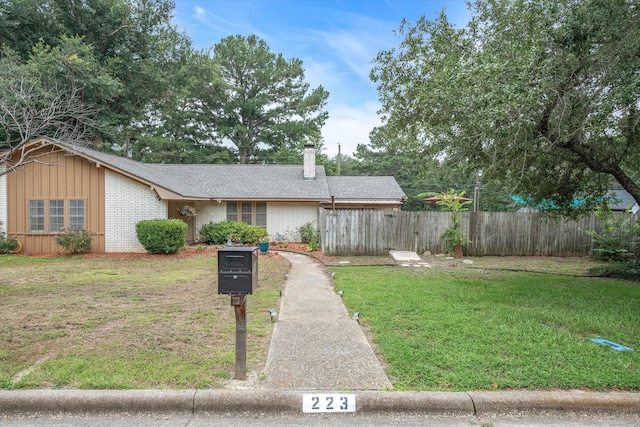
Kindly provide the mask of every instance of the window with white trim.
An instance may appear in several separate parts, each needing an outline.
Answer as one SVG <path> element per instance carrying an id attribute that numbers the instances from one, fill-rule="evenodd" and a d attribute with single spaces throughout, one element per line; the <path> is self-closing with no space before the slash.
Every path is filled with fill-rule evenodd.
<path id="1" fill-rule="evenodd" d="M 81 199 L 75 199 L 69 201 L 70 205 L 69 212 L 69 228 L 73 230 L 80 230 L 85 228 L 85 201 Z"/>
<path id="2" fill-rule="evenodd" d="M 64 200 L 49 200 L 49 220 L 48 229 L 49 233 L 57 233 L 61 231 L 64 227 L 65 213 L 64 204 Z"/>
<path id="3" fill-rule="evenodd" d="M 54 234 L 59 233 L 65 228 L 76 230 L 85 228 L 86 220 L 86 204 L 84 199 L 73 199 L 69 200 L 59 199 L 33 199 L 28 201 L 28 227 L 29 233 L 46 233 Z"/>
<path id="4" fill-rule="evenodd" d="M 45 207 L 44 200 L 29 200 L 29 216 L 28 220 L 29 224 L 29 233 L 44 233 L 45 229 Z"/>

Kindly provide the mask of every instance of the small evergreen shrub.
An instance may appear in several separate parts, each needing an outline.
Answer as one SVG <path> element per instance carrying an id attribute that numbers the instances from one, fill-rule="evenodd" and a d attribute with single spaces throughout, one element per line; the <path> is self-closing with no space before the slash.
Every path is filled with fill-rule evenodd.
<path id="1" fill-rule="evenodd" d="M 56 235 L 55 240 L 57 245 L 61 246 L 66 253 L 71 254 L 81 253 L 89 249 L 95 234 L 89 231 L 83 229 L 79 230 L 75 229 L 74 230 L 63 228 L 60 234 Z"/>
<path id="2" fill-rule="evenodd" d="M 241 235 L 241 241 L 248 244 L 255 245 L 259 244 L 260 241 L 267 236 L 266 229 L 256 226 L 247 225 L 244 229 Z"/>
<path id="3" fill-rule="evenodd" d="M 176 254 L 185 244 L 185 239 L 188 226 L 185 222 L 179 219 L 157 219 L 155 220 L 145 220 L 141 221 L 136 224 L 136 231 L 137 237 L 140 242 L 149 253 L 156 254 Z"/>
<path id="4" fill-rule="evenodd" d="M 7 238 L 4 232 L 0 230 L 0 254 L 6 254 L 11 253 L 17 249 L 19 245 L 18 239 L 14 238 Z M 2 222 L 0 222 L 0 226 L 2 226 Z"/>
<path id="5" fill-rule="evenodd" d="M 211 222 L 202 226 L 199 233 L 201 238 L 212 244 L 223 244 L 230 240 L 236 242 L 252 244 L 258 244 L 261 238 L 267 236 L 267 232 L 264 228 L 250 225 L 245 223 L 233 221 L 224 221 L 216 223 Z"/>
<path id="6" fill-rule="evenodd" d="M 309 222 L 299 228 L 300 237 L 302 243 L 315 244 L 319 243 L 319 231 L 314 227 L 313 223 Z"/>

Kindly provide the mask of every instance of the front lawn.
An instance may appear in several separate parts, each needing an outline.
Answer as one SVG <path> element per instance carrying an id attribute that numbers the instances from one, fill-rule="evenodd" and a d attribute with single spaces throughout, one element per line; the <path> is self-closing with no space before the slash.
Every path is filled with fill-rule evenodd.
<path id="1" fill-rule="evenodd" d="M 562 389 L 573 388 L 640 390 L 640 283 L 619 280 L 524 272 L 511 272 L 473 268 L 435 268 L 409 269 L 381 266 L 330 268 L 336 272 L 335 290 L 344 290 L 344 301 L 351 313 L 359 312 L 362 326 L 369 331 L 386 365 L 386 371 L 397 390 L 466 390 L 518 388 Z M 620 352 L 589 340 L 596 337 L 604 338 L 631 347 L 636 351 Z"/>
<path id="2" fill-rule="evenodd" d="M 14 256 L 0 256 L 0 388 L 162 389 L 169 388 L 221 388 L 227 379 L 233 377 L 235 362 L 235 314 L 228 295 L 217 295 L 217 257 L 204 255 L 185 259 L 168 256 L 142 257 L 130 259 L 79 256 L 46 258 Z M 284 274 L 289 268 L 288 262 L 280 257 L 260 257 L 259 289 L 248 300 L 247 317 L 248 321 L 247 370 L 260 371 L 264 366 L 273 326 L 266 310 L 279 306 L 279 290 L 284 287 Z"/>

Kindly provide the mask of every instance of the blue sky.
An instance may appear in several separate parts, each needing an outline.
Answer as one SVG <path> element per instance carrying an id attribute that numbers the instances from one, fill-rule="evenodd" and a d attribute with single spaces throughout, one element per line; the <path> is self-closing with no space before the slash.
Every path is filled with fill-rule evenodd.
<path id="1" fill-rule="evenodd" d="M 357 144 L 369 142 L 369 132 L 381 123 L 376 111 L 380 108 L 376 86 L 369 78 L 373 60 L 378 52 L 398 46 L 401 41 L 394 33 L 404 19 L 413 24 L 423 15 L 433 19 L 444 7 L 450 21 L 461 27 L 467 23 L 470 15 L 464 0 L 176 0 L 174 23 L 186 32 L 198 49 L 209 48 L 227 36 L 254 34 L 266 41 L 273 53 L 282 53 L 286 59 L 298 58 L 303 61 L 306 81 L 314 88 L 321 85 L 330 93 L 326 109 L 330 115 L 322 131 L 326 153 L 331 156 L 337 155 L 339 143 L 343 154 L 352 154 Z"/>

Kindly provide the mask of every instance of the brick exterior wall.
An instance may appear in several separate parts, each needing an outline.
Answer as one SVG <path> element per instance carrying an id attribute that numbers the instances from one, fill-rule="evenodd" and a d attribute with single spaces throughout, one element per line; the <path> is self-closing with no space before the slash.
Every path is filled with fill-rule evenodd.
<path id="1" fill-rule="evenodd" d="M 288 241 L 300 241 L 299 228 L 311 221 L 316 229 L 318 225 L 319 203 L 268 202 L 267 205 L 267 231 L 273 241 L 278 235 L 285 236 Z"/>
<path id="2" fill-rule="evenodd" d="M 196 233 L 199 233 L 199 231 L 202 226 L 211 222 L 216 223 L 226 220 L 226 203 L 209 203 L 197 202 L 195 205 L 197 212 L 197 216 L 195 220 Z"/>
<path id="3" fill-rule="evenodd" d="M 1 175 L 0 179 L 0 232 L 6 232 L 7 230 L 8 216 L 8 211 L 7 206 L 8 202 L 7 185 L 6 175 Z M 0 170 L 4 170 L 4 168 L 0 169 Z"/>
<path id="4" fill-rule="evenodd" d="M 156 193 L 148 187 L 114 172 L 107 170 L 105 177 L 105 252 L 145 252 L 144 248 L 137 239 L 135 226 L 138 221 L 149 219 L 167 219 L 167 203 L 158 199 Z"/>
<path id="5" fill-rule="evenodd" d="M 267 202 L 267 232 L 273 241 L 279 235 L 290 241 L 300 241 L 299 230 L 300 227 L 310 222 L 317 228 L 317 224 L 319 212 L 319 203 L 289 202 Z M 198 212 L 196 220 L 196 231 L 209 222 L 217 223 L 226 220 L 226 203 L 207 203 L 199 202 L 195 205 Z"/>

